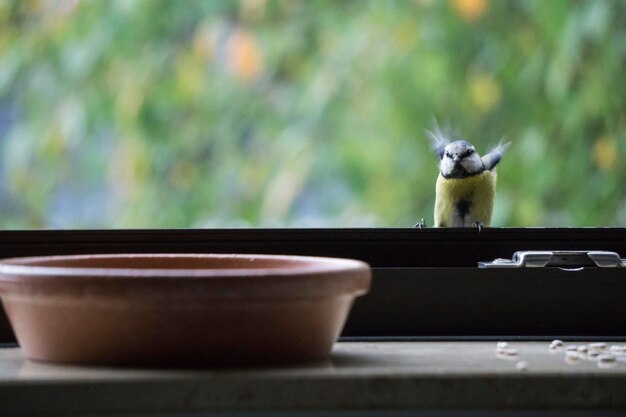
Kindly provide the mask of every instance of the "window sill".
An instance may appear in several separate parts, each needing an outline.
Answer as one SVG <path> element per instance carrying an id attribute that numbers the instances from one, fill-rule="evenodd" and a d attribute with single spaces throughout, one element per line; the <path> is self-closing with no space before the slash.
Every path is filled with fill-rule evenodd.
<path id="1" fill-rule="evenodd" d="M 383 410 L 398 412 L 405 410 L 481 410 L 491 416 L 489 410 L 539 410 L 604 409 L 599 415 L 613 415 L 610 410 L 626 410 L 626 362 L 620 362 L 608 369 L 599 368 L 596 363 L 584 360 L 568 365 L 564 360 L 564 349 L 550 354 L 547 342 L 509 342 L 519 354 L 507 360 L 495 356 L 495 342 L 458 342 L 340 342 L 335 345 L 332 356 L 328 361 L 303 367 L 253 370 L 174 370 L 122 369 L 48 365 L 27 361 L 19 348 L 0 349 L 0 406 L 3 415 L 131 415 L 174 415 L 178 413 L 239 412 L 243 415 L 266 415 L 270 411 L 281 411 L 287 415 L 316 415 L 311 413 L 332 410 L 343 410 L 335 415 L 380 415 Z M 519 361 L 527 362 L 528 368 L 520 371 L 516 366 Z"/>

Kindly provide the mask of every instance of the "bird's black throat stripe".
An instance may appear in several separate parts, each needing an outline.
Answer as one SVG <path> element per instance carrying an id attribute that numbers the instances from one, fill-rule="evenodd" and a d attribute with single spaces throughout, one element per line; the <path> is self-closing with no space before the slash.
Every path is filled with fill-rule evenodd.
<path id="1" fill-rule="evenodd" d="M 464 224 L 465 222 L 465 217 L 469 214 L 471 206 L 470 202 L 466 200 L 459 200 L 456 205 L 459 215 L 459 216 Z"/>

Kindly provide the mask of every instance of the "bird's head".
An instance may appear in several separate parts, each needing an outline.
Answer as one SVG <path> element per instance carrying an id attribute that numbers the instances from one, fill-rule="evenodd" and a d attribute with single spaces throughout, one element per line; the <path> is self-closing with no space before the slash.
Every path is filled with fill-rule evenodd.
<path id="1" fill-rule="evenodd" d="M 442 132 L 438 125 L 435 125 L 434 131 L 426 131 L 430 137 L 433 149 L 436 151 L 440 159 L 440 172 L 443 177 L 456 179 L 465 178 L 482 173 L 487 170 L 494 170 L 508 148 L 511 144 L 501 142 L 481 157 L 476 151 L 472 144 L 464 140 L 456 140 L 452 141 L 449 134 Z"/>
<path id="2" fill-rule="evenodd" d="M 463 140 L 457 140 L 447 144 L 438 152 L 441 160 L 440 165 L 440 171 L 442 176 L 446 178 L 464 178 L 481 173 L 485 170 L 485 166 L 483 162 L 472 144 Z"/>

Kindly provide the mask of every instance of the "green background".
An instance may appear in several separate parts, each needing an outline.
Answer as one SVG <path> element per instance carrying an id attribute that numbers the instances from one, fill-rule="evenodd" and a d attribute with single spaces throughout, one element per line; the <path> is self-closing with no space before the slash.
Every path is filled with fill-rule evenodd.
<path id="1" fill-rule="evenodd" d="M 451 126 L 482 153 L 503 139 L 513 143 L 498 167 L 498 191 L 493 226 L 626 226 L 626 2 L 609 0 L 565 1 L 426 0 L 402 1 L 263 1 L 60 0 L 56 1 L 0 1 L 0 224 L 1 228 L 188 227 L 412 227 L 422 217 L 431 225 L 437 162 L 425 134 L 435 120 Z"/>

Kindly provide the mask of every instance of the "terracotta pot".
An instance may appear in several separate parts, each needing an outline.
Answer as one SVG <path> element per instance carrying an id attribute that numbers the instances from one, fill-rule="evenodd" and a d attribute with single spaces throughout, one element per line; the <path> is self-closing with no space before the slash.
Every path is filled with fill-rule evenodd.
<path id="1" fill-rule="evenodd" d="M 116 255 L 82 255 L 7 259 L 0 262 L 0 296 L 19 343 L 27 357 L 34 360 L 64 363 L 129 365 L 186 366 L 253 366 L 277 363 L 292 363 L 326 358 L 341 331 L 355 297 L 368 291 L 371 279 L 369 267 L 363 262 L 343 259 L 268 255 L 120 254 Z"/>

